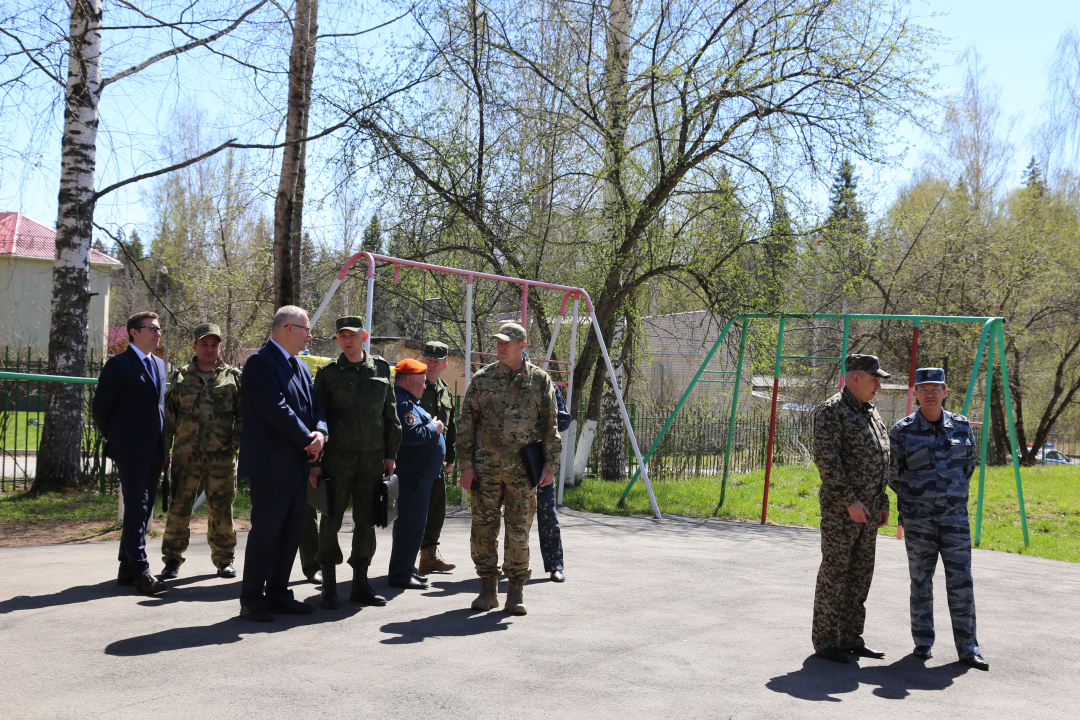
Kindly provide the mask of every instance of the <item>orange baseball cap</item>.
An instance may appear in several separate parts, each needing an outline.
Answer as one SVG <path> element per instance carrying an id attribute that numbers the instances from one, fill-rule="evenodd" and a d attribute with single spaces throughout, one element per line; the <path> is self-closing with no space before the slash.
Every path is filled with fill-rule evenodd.
<path id="1" fill-rule="evenodd" d="M 410 358 L 406 358 L 398 362 L 395 366 L 395 372 L 399 374 L 417 374 L 426 373 L 427 369 L 426 365 L 418 360 Z"/>

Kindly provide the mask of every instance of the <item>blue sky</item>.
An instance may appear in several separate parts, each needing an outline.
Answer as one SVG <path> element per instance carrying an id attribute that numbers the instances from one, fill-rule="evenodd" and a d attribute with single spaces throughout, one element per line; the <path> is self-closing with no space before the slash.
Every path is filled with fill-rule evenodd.
<path id="1" fill-rule="evenodd" d="M 955 63 L 965 49 L 973 47 L 979 52 L 986 69 L 986 78 L 1001 88 L 1000 103 L 1005 114 L 1018 118 L 1012 138 L 1017 148 L 1013 179 L 1015 183 L 1032 152 L 1025 147 L 1025 136 L 1037 119 L 1047 86 L 1047 65 L 1063 31 L 1071 25 L 1080 26 L 1080 1 L 1032 0 L 1021 3 L 998 0 L 958 0 L 950 2 L 926 2 L 915 0 L 913 7 L 916 13 L 924 16 L 923 24 L 936 28 L 947 38 L 948 44 L 938 54 L 936 60 L 942 66 L 938 81 L 947 93 L 962 87 L 964 68 Z M 55 170 L 48 168 L 43 172 L 29 173 L 29 183 L 16 182 L 18 173 L 0 177 L 0 210 L 20 210 L 51 226 L 55 224 L 56 200 Z M 904 168 L 881 170 L 863 168 L 864 186 L 878 188 L 877 194 L 867 200 L 872 209 L 879 209 L 919 163 L 921 152 L 932 143 L 932 138 L 910 130 L 904 139 L 911 148 Z M 139 200 L 150 184 L 119 193 L 102 207 L 103 215 L 124 217 L 125 223 L 143 224 L 147 218 Z M 121 101 L 160 118 L 165 111 L 163 104 L 170 101 L 144 84 L 131 89 L 136 93 L 145 92 L 154 97 L 142 98 L 129 95 Z M 145 123 L 130 115 L 127 120 L 141 126 Z M 58 151 L 59 137 L 52 146 Z"/>

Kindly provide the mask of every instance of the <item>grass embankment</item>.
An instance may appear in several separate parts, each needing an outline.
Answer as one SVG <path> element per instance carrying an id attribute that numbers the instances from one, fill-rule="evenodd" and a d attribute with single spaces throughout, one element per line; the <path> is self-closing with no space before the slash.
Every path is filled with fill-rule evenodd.
<path id="1" fill-rule="evenodd" d="M 1031 544 L 1026 548 L 1023 543 L 1015 481 L 1011 467 L 988 467 L 980 547 L 1072 562 L 1080 562 L 1080 467 L 1047 466 L 1022 469 L 1022 475 Z M 680 515 L 760 522 L 764 470 L 730 477 L 723 507 L 718 509 L 721 486 L 720 478 L 714 476 L 652 482 L 660 512 Z M 767 522 L 773 524 L 817 527 L 820 522 L 817 494 L 820 482 L 814 466 L 775 467 L 771 475 Z M 564 503 L 575 510 L 616 515 L 650 515 L 652 511 L 644 485 L 639 480 L 628 495 L 625 507 L 618 507 L 617 502 L 626 485 L 588 478 L 580 487 L 565 489 Z M 896 536 L 895 498 L 890 491 L 892 510 L 888 525 L 878 531 Z M 978 475 L 977 470 L 972 482 L 970 511 L 974 533 Z"/>

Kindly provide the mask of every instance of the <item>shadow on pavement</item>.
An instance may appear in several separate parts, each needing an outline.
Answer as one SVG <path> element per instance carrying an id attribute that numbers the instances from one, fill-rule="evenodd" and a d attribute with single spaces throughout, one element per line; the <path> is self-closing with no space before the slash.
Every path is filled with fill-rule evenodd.
<path id="1" fill-rule="evenodd" d="M 504 623 L 510 616 L 497 611 L 480 612 L 467 608 L 449 611 L 425 618 L 387 624 L 380 628 L 383 633 L 398 635 L 381 641 L 385 644 L 409 644 L 421 642 L 428 638 L 443 637 L 462 637 L 509 629 L 510 625 Z"/>
<path id="2" fill-rule="evenodd" d="M 841 698 L 834 696 L 854 692 L 861 685 L 878 686 L 872 691 L 875 696 L 890 699 L 904 699 L 916 690 L 929 691 L 941 691 L 951 686 L 956 678 L 966 673 L 970 668 L 958 662 L 943 666 L 926 667 L 923 662 L 909 655 L 889 665 L 869 665 L 862 668 L 856 661 L 843 666 L 811 654 L 805 661 L 801 669 L 769 680 L 766 684 L 767 689 L 804 700 L 815 701 L 840 702 Z"/>
<path id="3" fill-rule="evenodd" d="M 277 633 L 297 627 L 344 620 L 360 612 L 360 606 L 342 605 L 341 609 L 330 612 L 316 612 L 308 616 L 276 615 L 274 621 L 269 623 L 258 623 L 236 616 L 209 626 L 194 626 L 171 629 L 117 641 L 109 644 L 104 651 L 106 655 L 125 657 L 149 655 L 170 651 L 236 643 L 242 640 L 244 635 Z"/>
<path id="4" fill-rule="evenodd" d="M 16 596 L 0 602 L 0 615 L 22 610 L 33 610 L 85 602 L 113 597 L 119 595 L 127 595 L 136 594 L 133 587 L 118 586 L 115 579 L 110 579 L 97 584 L 72 587 L 53 593 L 36 596 Z"/>

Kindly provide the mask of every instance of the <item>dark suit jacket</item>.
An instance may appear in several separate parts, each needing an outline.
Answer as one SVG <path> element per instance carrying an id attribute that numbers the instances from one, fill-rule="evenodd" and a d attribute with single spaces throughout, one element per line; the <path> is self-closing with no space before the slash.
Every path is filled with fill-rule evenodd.
<path id="1" fill-rule="evenodd" d="M 153 355 L 149 356 L 154 364 L 157 376 L 156 384 L 133 348 L 129 347 L 126 351 L 110 358 L 102 369 L 92 403 L 92 416 L 94 424 L 107 440 L 106 451 L 108 457 L 121 463 L 150 462 L 156 453 L 164 454 L 164 414 L 163 407 L 166 369 L 163 360 Z"/>
<path id="2" fill-rule="evenodd" d="M 307 476 L 309 468 L 304 449 L 312 441 L 308 433 L 318 430 L 327 433 L 325 414 L 315 392 L 311 375 L 304 361 L 298 361 L 300 373 L 295 376 L 284 354 L 269 341 L 259 351 L 248 358 L 243 369 L 241 383 L 242 424 L 238 474 L 247 478 L 271 480 L 295 480 Z"/>

